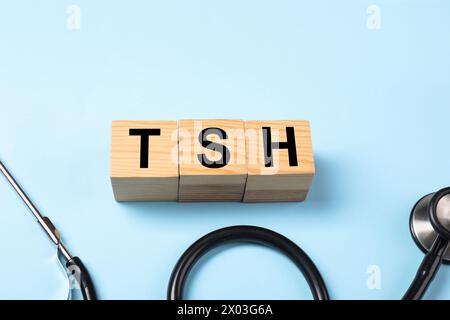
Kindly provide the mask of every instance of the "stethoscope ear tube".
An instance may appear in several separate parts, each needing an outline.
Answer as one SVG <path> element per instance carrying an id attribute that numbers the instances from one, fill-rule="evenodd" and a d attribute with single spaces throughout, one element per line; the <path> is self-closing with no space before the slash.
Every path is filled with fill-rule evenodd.
<path id="1" fill-rule="evenodd" d="M 0 171 L 5 177 L 17 194 L 18 194 L 52 242 L 57 246 L 58 252 L 58 259 L 65 269 L 69 278 L 69 290 L 74 290 L 75 285 L 77 290 L 81 290 L 82 296 L 84 300 L 96 300 L 96 295 L 90 275 L 80 259 L 72 256 L 62 242 L 61 237 L 59 232 L 48 217 L 42 215 L 34 204 L 3 163 L 0 160 Z M 71 296 L 70 291 L 69 292 L 69 297 Z"/>
<path id="2" fill-rule="evenodd" d="M 447 249 L 449 244 L 446 240 L 439 236 L 438 236 L 433 245 L 431 249 L 425 256 L 418 270 L 414 279 L 409 288 L 403 297 L 403 300 L 421 300 L 428 287 L 434 278 L 442 263 L 442 258 Z"/>
<path id="3" fill-rule="evenodd" d="M 282 235 L 271 230 L 259 227 L 251 226 L 233 226 L 214 231 L 199 239 L 187 249 L 177 263 L 173 271 L 169 283 L 167 300 L 183 300 L 185 288 L 185 284 L 190 272 L 199 259 L 208 252 L 217 247 L 232 242 L 248 242 L 255 243 L 271 247 L 277 249 L 291 259 L 301 271 L 306 279 L 315 300 L 328 300 L 329 296 L 324 282 L 320 273 L 313 262 L 304 251 L 293 242 Z"/>

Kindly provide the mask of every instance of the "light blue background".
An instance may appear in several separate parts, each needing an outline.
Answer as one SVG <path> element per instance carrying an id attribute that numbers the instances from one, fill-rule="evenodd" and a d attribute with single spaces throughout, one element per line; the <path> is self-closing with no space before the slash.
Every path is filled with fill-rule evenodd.
<path id="1" fill-rule="evenodd" d="M 272 228 L 298 243 L 316 262 L 334 299 L 398 299 L 405 292 L 423 256 L 410 237 L 408 226 L 409 210 L 420 196 L 450 184 L 449 156 L 450 86 L 450 2 L 443 0 L 315 1 L 75 1 L 81 8 L 81 30 L 71 31 L 66 28 L 66 7 L 71 2 L 51 1 L 5 1 L 0 8 L 0 156 L 42 210 L 59 227 L 70 250 L 84 260 L 95 281 L 100 299 L 164 299 L 169 276 L 179 256 L 195 239 L 217 228 L 238 224 L 249 224 Z M 112 119 L 179 119 L 186 118 L 310 119 L 318 173 L 306 203 L 266 204 L 217 203 L 213 204 L 147 203 L 115 203 L 109 179 L 110 126 Z M 65 299 L 65 283 L 52 246 L 4 179 L 0 179 L 0 298 Z M 290 260 L 271 250 L 248 245 L 221 250 L 203 260 L 190 282 L 187 298 L 295 299 L 312 297 L 304 280 Z M 450 298 L 450 268 L 444 265 L 426 298 Z M 366 8 L 373 3 L 381 8 L 381 30 L 368 30 Z M 381 290 L 368 290 L 366 283 L 370 264 L 381 267 Z"/>

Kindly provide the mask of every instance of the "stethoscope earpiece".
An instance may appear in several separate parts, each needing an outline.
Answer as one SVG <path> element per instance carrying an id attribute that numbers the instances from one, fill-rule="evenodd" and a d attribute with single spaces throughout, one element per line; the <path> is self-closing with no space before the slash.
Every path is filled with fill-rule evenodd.
<path id="1" fill-rule="evenodd" d="M 434 243 L 439 236 L 448 241 L 450 241 L 450 188 L 444 188 L 435 193 L 427 195 L 420 199 L 415 205 L 412 210 L 410 218 L 410 229 L 413 239 L 421 250 L 426 254 L 430 251 Z M 442 262 L 446 264 L 450 264 L 450 250 L 447 250 L 443 257 Z"/>

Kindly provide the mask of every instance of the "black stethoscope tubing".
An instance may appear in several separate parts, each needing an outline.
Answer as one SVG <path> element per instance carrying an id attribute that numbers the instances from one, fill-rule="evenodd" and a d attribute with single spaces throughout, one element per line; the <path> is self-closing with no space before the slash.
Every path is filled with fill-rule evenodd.
<path id="1" fill-rule="evenodd" d="M 278 250 L 293 261 L 303 274 L 310 288 L 315 300 L 328 300 L 329 296 L 324 282 L 320 273 L 314 263 L 304 251 L 293 242 L 284 236 L 271 230 L 259 227 L 251 226 L 233 226 L 214 231 L 202 237 L 189 247 L 181 257 L 177 263 L 172 273 L 169 283 L 167 300 L 182 300 L 186 281 L 192 268 L 199 260 L 204 255 L 216 247 L 235 242 L 246 242 L 255 243 L 274 248 Z"/>

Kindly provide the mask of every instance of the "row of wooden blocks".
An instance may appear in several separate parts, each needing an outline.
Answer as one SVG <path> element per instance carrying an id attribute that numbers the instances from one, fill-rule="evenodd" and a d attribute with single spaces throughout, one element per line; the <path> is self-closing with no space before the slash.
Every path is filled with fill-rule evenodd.
<path id="1" fill-rule="evenodd" d="M 111 163 L 111 178 L 115 199 L 121 201 L 237 201 L 253 202 L 284 201 L 304 201 L 311 185 L 315 170 L 309 122 L 296 120 L 276 121 L 210 120 L 181 120 L 177 121 L 113 121 L 112 128 Z"/>

